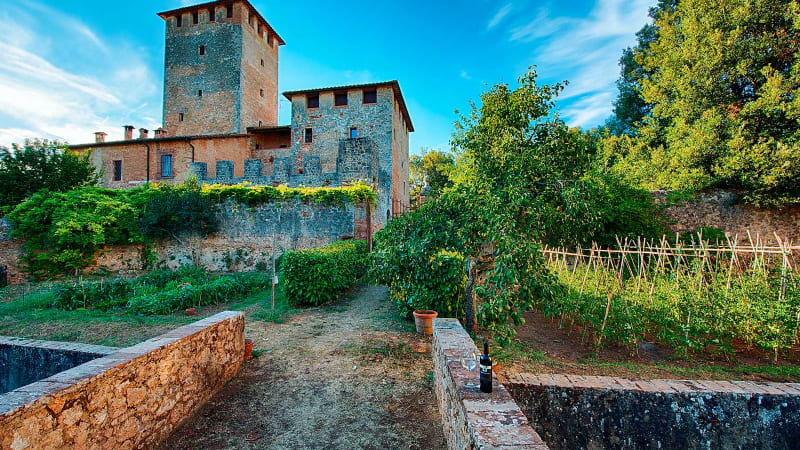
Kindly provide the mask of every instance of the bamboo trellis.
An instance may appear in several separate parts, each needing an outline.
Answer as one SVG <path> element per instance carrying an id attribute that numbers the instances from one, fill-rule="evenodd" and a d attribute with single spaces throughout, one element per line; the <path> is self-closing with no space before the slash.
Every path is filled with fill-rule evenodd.
<path id="1" fill-rule="evenodd" d="M 748 230 L 746 242 L 740 244 L 738 236 L 726 240 L 725 245 L 712 245 L 700 235 L 690 236 L 689 243 L 682 243 L 680 234 L 676 234 L 674 244 L 664 236 L 659 240 L 617 238 L 617 248 L 604 248 L 593 243 L 590 248 L 577 247 L 572 249 L 544 247 L 543 252 L 548 262 L 558 271 L 569 270 L 574 274 L 580 266 L 586 265 L 580 295 L 586 288 L 589 271 L 604 268 L 615 273 L 620 282 L 619 288 L 623 288 L 622 281 L 631 277 L 636 278 L 636 291 L 646 288 L 653 274 L 671 274 L 679 284 L 681 277 L 693 277 L 701 289 L 707 276 L 715 278 L 726 275 L 726 296 L 733 276 L 765 274 L 771 270 L 780 271 L 782 299 L 787 277 L 794 277 L 797 271 L 800 248 L 774 234 L 774 241 L 769 242 L 757 233 L 754 237 Z"/>

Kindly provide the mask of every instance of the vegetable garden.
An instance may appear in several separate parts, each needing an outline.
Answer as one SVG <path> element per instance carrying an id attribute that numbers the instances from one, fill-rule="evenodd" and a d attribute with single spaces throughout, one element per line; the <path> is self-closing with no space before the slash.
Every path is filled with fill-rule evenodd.
<path id="1" fill-rule="evenodd" d="M 797 253 L 800 247 L 793 247 L 776 236 L 778 245 L 768 245 L 758 236 L 748 236 L 745 244 L 736 244 L 736 239 L 726 241 L 724 245 L 711 245 L 696 235 L 688 244 L 638 239 L 621 240 L 616 248 L 601 248 L 595 245 L 588 249 L 544 249 L 548 266 L 567 289 L 562 295 L 546 297 L 539 306 L 546 316 L 558 319 L 561 326 L 580 332 L 582 341 L 591 340 L 598 348 L 608 341 L 637 349 L 640 342 L 652 340 L 668 345 L 679 354 L 688 355 L 695 352 L 712 351 L 731 356 L 735 351 L 758 349 L 770 355 L 774 361 L 797 345 L 800 328 L 800 282 L 797 271 Z"/>

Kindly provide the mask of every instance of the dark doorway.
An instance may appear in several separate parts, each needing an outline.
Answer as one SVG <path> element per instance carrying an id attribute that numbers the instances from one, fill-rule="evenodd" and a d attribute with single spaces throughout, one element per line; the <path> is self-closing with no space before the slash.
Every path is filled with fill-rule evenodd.
<path id="1" fill-rule="evenodd" d="M 5 266 L 0 266 L 0 288 L 4 287 L 8 285 L 7 272 L 7 267 Z"/>

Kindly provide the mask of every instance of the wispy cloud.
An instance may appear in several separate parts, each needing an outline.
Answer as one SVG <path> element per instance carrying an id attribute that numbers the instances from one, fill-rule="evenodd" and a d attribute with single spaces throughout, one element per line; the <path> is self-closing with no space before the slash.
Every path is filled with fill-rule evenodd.
<path id="1" fill-rule="evenodd" d="M 495 27 L 500 24 L 507 15 L 512 11 L 513 7 L 512 3 L 508 3 L 499 10 L 497 12 L 487 24 L 487 29 L 491 29 Z"/>
<path id="2" fill-rule="evenodd" d="M 140 60 L 130 44 L 123 42 L 109 43 L 78 19 L 38 3 L 24 0 L 21 7 L 13 5 L 0 12 L 0 28 L 13 31 L 0 34 L 0 54 L 4 55 L 0 71 L 0 145 L 8 146 L 12 143 L 38 137 L 78 143 L 91 141 L 93 131 L 107 131 L 112 139 L 122 138 L 121 126 L 127 123 L 152 128 L 159 126 L 160 100 L 159 83 L 145 62 Z M 36 19 L 42 12 L 58 19 L 44 23 Z M 55 33 L 59 36 L 58 42 L 47 39 Z"/>
<path id="3" fill-rule="evenodd" d="M 538 9 L 530 19 L 512 24 L 508 29 L 508 38 L 511 43 L 531 46 L 532 60 L 541 74 L 568 73 L 569 85 L 560 99 L 571 99 L 571 106 L 562 111 L 562 115 L 571 125 L 584 126 L 597 124 L 610 115 L 616 92 L 615 82 L 619 75 L 618 60 L 623 49 L 635 43 L 635 33 L 647 22 L 647 11 L 654 1 L 650 0 L 596 0 L 591 12 L 587 17 L 553 16 L 548 9 Z"/>
<path id="4" fill-rule="evenodd" d="M 465 71 L 461 71 L 460 76 L 462 78 L 468 80 L 472 80 L 472 77 Z"/>

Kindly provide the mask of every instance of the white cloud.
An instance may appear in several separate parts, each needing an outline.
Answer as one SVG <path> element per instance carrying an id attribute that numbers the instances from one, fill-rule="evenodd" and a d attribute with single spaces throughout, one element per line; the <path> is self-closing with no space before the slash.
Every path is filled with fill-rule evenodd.
<path id="1" fill-rule="evenodd" d="M 74 17 L 35 2 L 23 1 L 23 7 L 13 6 L 0 12 L 0 28 L 14 32 L 0 34 L 0 52 L 3 56 L 0 74 L 0 145 L 7 146 L 14 142 L 21 142 L 26 138 L 46 138 L 78 143 L 91 142 L 95 131 L 106 131 L 111 139 L 122 139 L 122 125 L 128 123 L 149 128 L 158 127 L 160 120 L 156 120 L 161 111 L 159 82 L 148 66 L 127 42 L 108 42 L 94 32 L 90 27 Z M 42 12 L 59 20 L 44 22 L 36 19 Z M 57 35 L 59 40 L 53 41 L 47 37 Z"/>
<path id="2" fill-rule="evenodd" d="M 467 80 L 471 80 L 472 78 L 466 71 L 462 71 L 460 74 L 460 77 Z"/>
<path id="3" fill-rule="evenodd" d="M 654 0 L 597 0 L 587 17 L 552 16 L 546 8 L 538 9 L 532 19 L 512 25 L 508 31 L 508 41 L 521 45 L 532 45 L 532 60 L 540 74 L 568 74 L 569 85 L 559 99 L 572 99 L 571 105 L 561 113 L 572 126 L 584 126 L 598 124 L 611 113 L 613 100 L 617 94 L 615 82 L 619 75 L 618 61 L 623 49 L 635 44 L 635 34 L 648 20 L 647 12 Z"/>
<path id="4" fill-rule="evenodd" d="M 499 10 L 492 18 L 487 25 L 487 29 L 491 29 L 495 27 L 511 12 L 513 7 L 512 3 L 508 3 Z"/>

